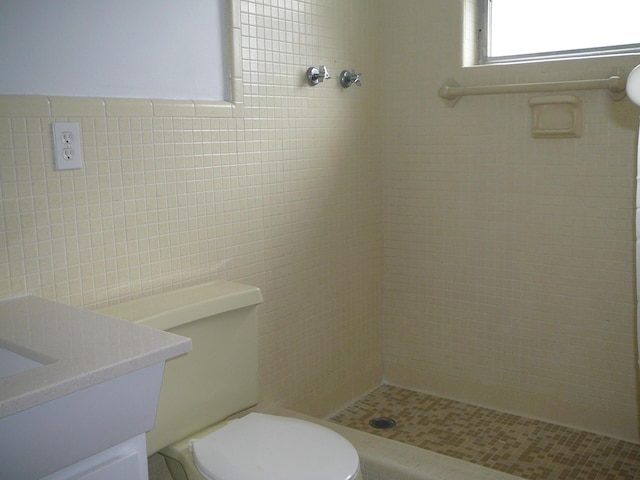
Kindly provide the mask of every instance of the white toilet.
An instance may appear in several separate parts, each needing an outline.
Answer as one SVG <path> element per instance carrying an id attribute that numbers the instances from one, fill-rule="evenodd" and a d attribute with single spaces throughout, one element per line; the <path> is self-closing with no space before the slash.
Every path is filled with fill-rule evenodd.
<path id="1" fill-rule="evenodd" d="M 193 344 L 192 352 L 166 362 L 155 427 L 147 433 L 148 456 L 158 452 L 164 456 L 174 480 L 350 480 L 361 479 L 358 454 L 350 442 L 330 429 L 304 420 L 253 412 L 232 420 L 227 419 L 258 403 L 257 306 L 263 300 L 258 288 L 220 280 L 123 303 L 102 309 L 101 313 L 190 337 Z"/>

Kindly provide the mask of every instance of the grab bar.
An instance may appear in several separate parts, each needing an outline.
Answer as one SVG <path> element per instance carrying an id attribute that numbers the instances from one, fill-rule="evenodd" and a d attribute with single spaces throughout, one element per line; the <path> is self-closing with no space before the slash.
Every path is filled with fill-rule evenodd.
<path id="1" fill-rule="evenodd" d="M 553 92 L 573 90 L 604 89 L 608 91 L 613 100 L 622 100 L 625 95 L 625 81 L 617 74 L 605 79 L 547 82 L 515 84 L 476 86 L 465 87 L 461 86 L 453 79 L 448 79 L 438 91 L 439 96 L 452 108 L 462 96 L 471 95 L 478 95 L 539 92 Z"/>

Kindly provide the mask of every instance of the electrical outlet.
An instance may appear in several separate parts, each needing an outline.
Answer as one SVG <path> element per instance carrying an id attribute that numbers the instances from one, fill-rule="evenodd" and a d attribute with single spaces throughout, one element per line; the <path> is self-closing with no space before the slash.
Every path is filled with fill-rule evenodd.
<path id="1" fill-rule="evenodd" d="M 80 140 L 79 123 L 53 123 L 54 155 L 56 170 L 75 169 L 82 169 L 82 152 Z"/>

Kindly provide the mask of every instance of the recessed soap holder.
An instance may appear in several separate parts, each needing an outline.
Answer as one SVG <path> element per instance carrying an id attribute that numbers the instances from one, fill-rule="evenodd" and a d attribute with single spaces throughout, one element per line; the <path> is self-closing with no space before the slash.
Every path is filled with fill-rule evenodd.
<path id="1" fill-rule="evenodd" d="M 578 96 L 568 95 L 551 95 L 534 97 L 529 100 L 529 104 L 532 110 L 532 134 L 534 138 L 579 138 L 582 134 L 582 101 Z"/>

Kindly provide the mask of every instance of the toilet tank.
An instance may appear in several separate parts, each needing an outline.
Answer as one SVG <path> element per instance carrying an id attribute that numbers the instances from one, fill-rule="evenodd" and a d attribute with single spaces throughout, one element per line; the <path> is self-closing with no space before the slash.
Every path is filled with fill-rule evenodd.
<path id="1" fill-rule="evenodd" d="M 161 389 L 155 425 L 147 434 L 148 456 L 171 444 L 217 422 L 258 403 L 258 370 L 257 323 L 256 306 L 263 302 L 259 288 L 220 280 L 207 283 L 133 300 L 101 309 L 101 313 L 147 326 L 164 330 L 191 338 L 193 349 L 187 354 L 167 361 Z"/>

